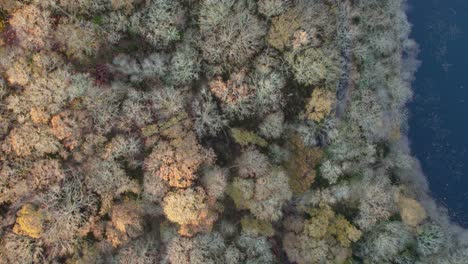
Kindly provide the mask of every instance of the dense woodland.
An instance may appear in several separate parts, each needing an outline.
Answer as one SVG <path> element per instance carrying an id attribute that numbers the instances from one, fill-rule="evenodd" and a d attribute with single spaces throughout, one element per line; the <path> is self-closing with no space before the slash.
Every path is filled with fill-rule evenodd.
<path id="1" fill-rule="evenodd" d="M 468 251 L 445 224 L 432 216 L 419 198 L 415 178 L 417 163 L 410 155 L 406 141 L 407 121 L 406 103 L 412 98 L 411 82 L 418 65 L 416 43 L 409 38 L 410 28 L 402 0 L 1 0 L 0 9 L 0 263 L 31 263 L 212 264 L 322 263 L 467 264 Z"/>

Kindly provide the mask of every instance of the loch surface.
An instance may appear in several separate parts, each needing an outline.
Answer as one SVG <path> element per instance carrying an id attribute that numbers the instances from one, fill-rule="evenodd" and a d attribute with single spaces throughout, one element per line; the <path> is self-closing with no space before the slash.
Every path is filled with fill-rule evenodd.
<path id="1" fill-rule="evenodd" d="M 439 203 L 447 207 L 452 220 L 464 227 L 468 227 L 468 80 L 468 0 L 409 0 L 408 18 L 412 24 L 412 38 L 416 40 L 420 47 L 419 59 L 422 63 L 417 73 L 413 84 L 414 94 L 414 100 L 409 104 L 410 116 L 409 123 L 410 127 L 409 134 L 413 154 L 419 159 L 430 186 L 431 194 Z"/>

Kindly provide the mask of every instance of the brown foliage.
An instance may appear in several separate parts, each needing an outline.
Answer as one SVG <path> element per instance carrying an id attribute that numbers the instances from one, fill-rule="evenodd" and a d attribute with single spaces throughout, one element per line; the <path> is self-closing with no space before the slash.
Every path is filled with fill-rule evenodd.
<path id="1" fill-rule="evenodd" d="M 21 8 L 15 11 L 9 21 L 10 24 L 14 30 L 21 46 L 27 49 L 39 49 L 43 48 L 47 45 L 46 38 L 49 32 L 50 28 L 49 17 L 49 13 L 41 10 L 37 7 L 33 5 L 26 5 Z"/>
<path id="2" fill-rule="evenodd" d="M 157 142 L 153 149 L 152 153 L 145 159 L 145 167 L 149 174 L 148 176 L 159 177 L 167 182 L 171 187 L 184 188 L 191 186 L 198 177 L 196 173 L 199 168 L 202 164 L 210 164 L 214 162 L 215 156 L 212 150 L 208 150 L 202 147 L 198 142 L 195 135 L 192 131 L 188 131 L 178 125 L 176 125 L 167 130 L 163 131 L 161 134 L 168 137 Z M 172 133 L 175 131 L 179 131 L 179 133 Z"/>
<path id="3" fill-rule="evenodd" d="M 47 121 L 48 123 L 50 117 L 44 109 L 36 107 L 32 107 L 30 111 L 30 116 L 33 123 L 38 124 L 47 124 Z"/>
<path id="4" fill-rule="evenodd" d="M 107 238 L 113 246 L 118 246 L 126 242 L 130 239 L 136 238 L 142 235 L 144 230 L 143 213 L 144 213 L 141 206 L 135 202 L 129 201 L 113 206 L 111 214 L 111 222 L 107 225 L 106 232 Z"/>
<path id="5" fill-rule="evenodd" d="M 195 188 L 183 189 L 171 192 L 164 198 L 163 205 L 163 209 L 166 216 L 169 220 L 180 225 L 179 233 L 184 236 L 192 236 L 197 233 L 202 232 L 209 232 L 217 218 L 216 212 L 211 209 L 208 203 L 208 197 L 205 192 L 200 186 Z"/>
<path id="6" fill-rule="evenodd" d="M 311 263 L 342 263 L 349 256 L 351 243 L 357 241 L 363 233 L 355 227 L 342 216 L 337 214 L 329 206 L 321 206 L 318 208 L 314 208 L 309 211 L 311 218 L 306 220 L 299 217 L 292 217 L 284 220 L 285 228 L 290 231 L 283 236 L 283 247 L 290 261 L 300 264 Z"/>
<path id="7" fill-rule="evenodd" d="M 286 47 L 290 45 L 294 32 L 301 26 L 298 12 L 294 9 L 292 9 L 279 16 L 272 19 L 272 24 L 270 28 L 269 34 L 267 38 L 268 43 L 275 48 L 281 51 L 283 51 Z"/>
<path id="8" fill-rule="evenodd" d="M 28 171 L 23 168 L 29 166 L 28 164 L 18 163 L 11 163 L 2 161 L 0 164 L 0 203 L 11 202 L 16 202 L 21 201 L 21 198 L 26 197 L 30 192 L 29 180 L 27 179 L 27 175 Z"/>
<path id="9" fill-rule="evenodd" d="M 2 147 L 7 154 L 12 152 L 18 156 L 22 157 L 31 156 L 29 155 L 42 156 L 48 154 L 57 153 L 60 149 L 60 144 L 53 136 L 50 129 L 44 126 L 34 126 L 30 123 L 26 123 L 20 127 L 15 128 L 11 131 Z"/>
<path id="10" fill-rule="evenodd" d="M 230 78 L 225 83 L 220 76 L 217 77 L 209 83 L 210 90 L 215 96 L 223 102 L 227 104 L 235 104 L 246 99 L 252 95 L 253 91 L 251 87 L 247 83 L 247 69 L 242 70 L 231 74 Z"/>
<path id="11" fill-rule="evenodd" d="M 330 91 L 318 88 L 313 91 L 305 110 L 305 115 L 306 119 L 311 120 L 318 122 L 322 121 L 325 117 L 329 115 L 331 111 L 334 104 L 335 98 L 334 94 Z"/>
<path id="12" fill-rule="evenodd" d="M 286 164 L 286 168 L 288 171 L 290 176 L 289 180 L 289 184 L 294 194 L 300 194 L 308 190 L 312 184 L 315 180 L 316 174 L 316 167 L 323 156 L 323 150 L 317 147 L 311 148 L 305 146 L 302 140 L 298 135 L 293 135 L 289 142 L 290 147 L 292 156 L 288 160 Z"/>
<path id="13" fill-rule="evenodd" d="M 403 195 L 399 195 L 398 200 L 398 205 L 400 210 L 400 214 L 403 221 L 406 225 L 413 227 L 415 227 L 422 223 L 427 217 L 427 215 L 426 211 L 422 205 L 417 201 L 415 199 L 404 197 Z"/>
<path id="14" fill-rule="evenodd" d="M 54 184 L 59 182 L 65 178 L 65 174 L 62 169 L 59 161 L 55 159 L 48 160 L 40 160 L 35 162 L 30 172 L 31 179 L 35 189 L 43 189 L 48 187 Z"/>
<path id="15" fill-rule="evenodd" d="M 82 111 L 69 111 L 67 110 L 52 117 L 50 122 L 53 134 L 62 142 L 64 146 L 70 150 L 72 150 L 81 144 L 82 138 L 82 128 L 90 127 L 91 123 L 90 119 L 86 112 Z"/>

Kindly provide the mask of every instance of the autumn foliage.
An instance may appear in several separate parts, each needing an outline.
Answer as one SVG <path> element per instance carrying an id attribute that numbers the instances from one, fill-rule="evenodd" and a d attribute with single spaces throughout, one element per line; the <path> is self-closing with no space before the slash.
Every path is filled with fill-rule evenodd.
<path id="1" fill-rule="evenodd" d="M 194 264 L 355 263 L 465 263 L 467 251 L 446 226 L 419 198 L 415 178 L 417 166 L 405 141 L 406 104 L 412 95 L 410 86 L 414 69 L 415 43 L 409 39 L 409 27 L 404 12 L 406 5 L 404 0 L 355 1 L 311 0 L 30 0 L 0 0 L 0 263 Z"/>

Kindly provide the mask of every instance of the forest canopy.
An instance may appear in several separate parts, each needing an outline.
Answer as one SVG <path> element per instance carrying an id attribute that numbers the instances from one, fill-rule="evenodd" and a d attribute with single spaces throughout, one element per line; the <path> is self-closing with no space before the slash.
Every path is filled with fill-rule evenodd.
<path id="1" fill-rule="evenodd" d="M 129 264 L 164 263 L 170 264 L 197 263 L 329 263 L 464 264 L 468 258 L 468 250 L 445 225 L 432 216 L 411 185 L 417 163 L 404 146 L 407 123 L 406 103 L 412 98 L 411 83 L 416 67 L 417 44 L 409 38 L 410 26 L 406 17 L 405 0 L 28 0 L 2 0 L 0 6 L 0 263 L 114 263 Z"/>

